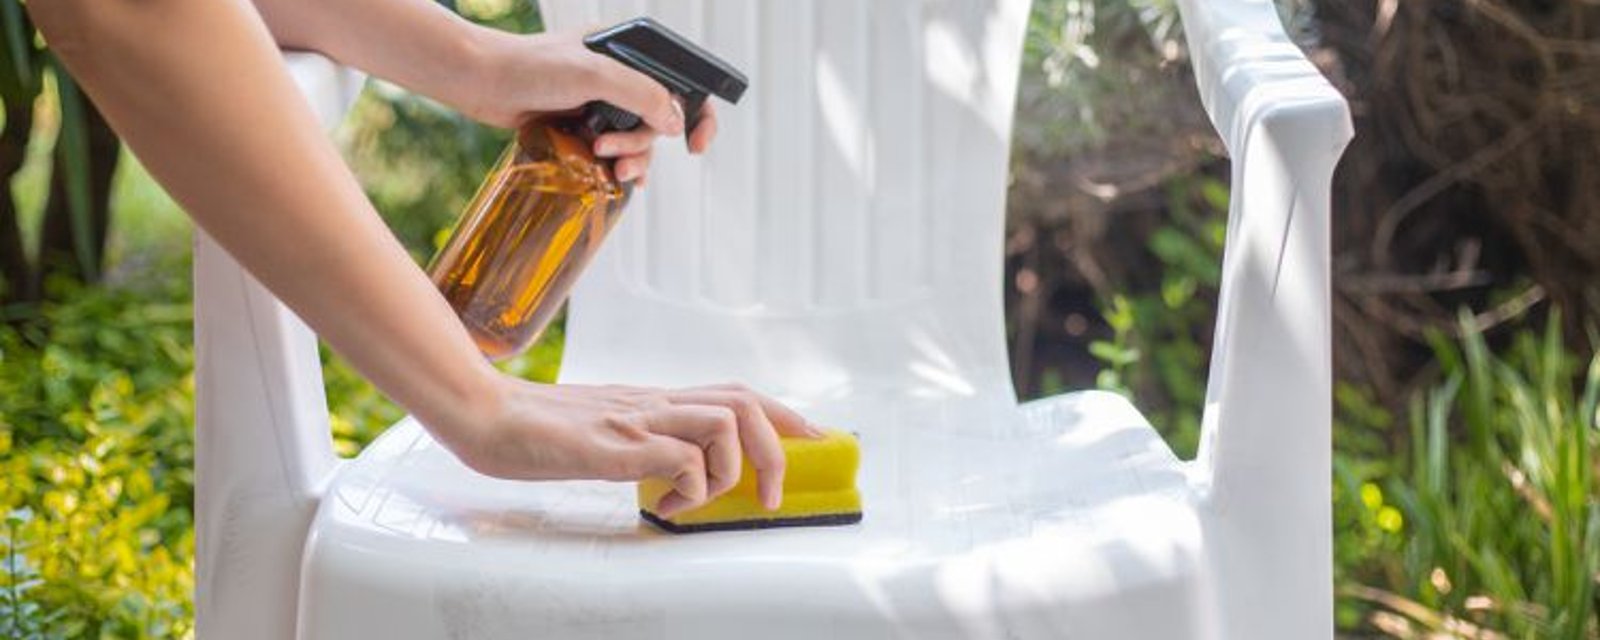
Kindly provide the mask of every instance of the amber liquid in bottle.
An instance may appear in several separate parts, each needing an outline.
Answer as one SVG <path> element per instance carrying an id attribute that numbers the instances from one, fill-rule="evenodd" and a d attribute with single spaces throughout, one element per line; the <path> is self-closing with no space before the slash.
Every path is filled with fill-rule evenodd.
<path id="1" fill-rule="evenodd" d="M 477 193 L 446 244 L 429 268 L 430 276 L 463 321 L 480 350 L 491 359 L 507 358 L 527 348 L 552 320 L 576 280 L 614 224 L 632 189 L 616 180 L 609 162 L 594 158 L 591 149 L 592 136 L 572 118 L 535 121 L 524 126 Z"/>

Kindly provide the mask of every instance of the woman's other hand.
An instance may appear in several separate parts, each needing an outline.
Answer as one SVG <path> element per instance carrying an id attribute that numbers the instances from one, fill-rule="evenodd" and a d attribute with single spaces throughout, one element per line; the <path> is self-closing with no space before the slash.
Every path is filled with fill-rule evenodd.
<path id="1" fill-rule="evenodd" d="M 765 507 L 775 510 L 781 502 L 785 460 L 779 439 L 783 436 L 816 437 L 822 434 L 798 414 L 775 400 L 734 384 L 671 390 L 621 386 L 543 385 L 498 375 L 498 398 L 469 423 L 438 430 L 444 441 L 468 466 L 493 477 L 526 480 L 591 479 L 630 481 L 653 477 L 669 481 L 674 488 L 655 508 L 667 517 L 699 505 L 729 490 L 741 479 L 741 458 L 748 458 L 757 475 L 758 496 Z"/>
<path id="2" fill-rule="evenodd" d="M 685 116 L 678 101 L 661 84 L 615 60 L 589 50 L 583 43 L 583 33 L 568 32 L 521 35 L 485 29 L 478 31 L 479 44 L 467 74 L 473 81 L 456 85 L 460 94 L 446 99 L 468 116 L 494 126 L 511 128 L 543 114 L 569 111 L 599 99 L 641 116 L 644 122 L 636 131 L 606 133 L 595 140 L 593 149 L 597 156 L 614 158 L 617 177 L 623 181 L 645 180 L 656 137 L 684 135 Z M 716 134 L 717 125 L 715 109 L 707 102 L 695 130 L 688 134 L 688 149 L 695 154 L 706 151 Z"/>

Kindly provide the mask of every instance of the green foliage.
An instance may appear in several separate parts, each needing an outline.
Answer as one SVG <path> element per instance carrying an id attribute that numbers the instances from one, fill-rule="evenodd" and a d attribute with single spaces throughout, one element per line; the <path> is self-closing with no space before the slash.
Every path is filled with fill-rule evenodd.
<path id="1" fill-rule="evenodd" d="M 1391 535 L 1374 543 L 1369 521 L 1351 519 L 1353 504 L 1339 504 L 1340 525 L 1356 527 L 1356 536 L 1341 528 L 1342 538 L 1367 541 L 1354 557 L 1341 556 L 1345 595 L 1357 605 L 1375 607 L 1378 626 L 1399 636 L 1402 629 L 1466 635 L 1465 629 L 1496 631 L 1509 638 L 1600 639 L 1600 609 L 1596 581 L 1600 579 L 1600 445 L 1600 357 L 1581 358 L 1567 351 L 1558 320 L 1553 317 L 1546 331 L 1521 334 L 1496 354 L 1481 335 L 1470 333 L 1457 343 L 1436 336 L 1433 343 L 1444 381 L 1417 397 L 1410 407 L 1402 452 L 1383 460 L 1381 451 L 1342 451 L 1341 484 L 1362 481 L 1362 491 L 1379 497 L 1377 525 Z"/>
<path id="2" fill-rule="evenodd" d="M 0 638 L 170 638 L 191 633 L 193 572 L 193 354 L 187 259 L 173 259 L 153 265 L 143 288 L 89 288 L 64 279 L 52 284 L 61 289 L 33 315 L 14 325 L 0 324 L 0 513 L 11 514 L 0 537 Z M 324 372 L 336 452 L 351 456 L 401 416 L 401 411 L 341 360 L 324 351 Z M 557 326 L 525 354 L 500 364 L 507 372 L 540 381 L 553 381 L 561 350 L 562 332 Z"/>
<path id="3" fill-rule="evenodd" d="M 8 565 L 6 579 L 32 584 L 17 607 L 52 612 L 41 623 L 18 622 L 17 634 L 56 638 L 124 637 L 165 638 L 184 635 L 191 624 L 192 552 L 192 353 L 186 283 L 174 277 L 141 291 L 87 289 L 66 281 L 55 282 L 62 303 L 45 303 L 36 316 L 15 327 L 0 327 L 0 455 L 0 509 L 16 516 L 8 524 L 8 547 L 17 560 Z"/>
<path id="4" fill-rule="evenodd" d="M 19 0 L 0 0 L 0 83 L 0 102 L 5 114 L 4 130 L 0 137 L 0 179 L 11 197 L 0 199 L 0 257 L 0 303 L 34 303 L 51 290 L 41 284 L 58 276 L 92 283 L 100 280 L 108 231 L 109 181 L 120 155 L 118 141 L 94 105 L 83 96 L 76 83 L 51 52 L 47 52 Z M 27 256 L 26 221 L 34 212 L 19 209 L 13 179 L 28 165 L 48 165 L 50 187 L 40 214 L 44 222 L 35 227 L 34 257 Z"/>
<path id="5" fill-rule="evenodd" d="M 1103 315 L 1114 336 L 1091 344 L 1090 353 L 1106 365 L 1097 378 L 1097 386 L 1139 398 L 1150 419 L 1180 456 L 1191 457 L 1197 446 L 1205 395 L 1204 382 L 1220 272 L 1220 264 L 1229 200 L 1227 187 L 1214 177 L 1200 176 L 1178 179 L 1169 186 L 1168 198 L 1172 221 L 1152 233 L 1148 249 L 1157 258 L 1159 278 L 1151 290 L 1130 290 L 1112 297 Z"/>
<path id="6" fill-rule="evenodd" d="M 3 532 L 4 571 L 0 584 L 0 638 L 166 638 L 183 636 L 190 631 L 193 545 L 193 356 L 186 260 L 158 264 L 146 289 L 90 288 L 60 280 L 55 286 L 70 288 L 38 308 L 39 315 L 16 325 L 0 324 L 0 513 L 12 514 Z M 336 451 L 351 456 L 400 416 L 400 411 L 344 362 L 329 355 L 324 366 Z M 512 372 L 549 381 L 559 360 L 561 335 L 557 328 L 527 354 L 502 365 Z"/>
<path id="7" fill-rule="evenodd" d="M 63 175 L 72 240 L 73 253 L 81 273 L 92 279 L 97 278 L 101 264 L 100 248 L 104 241 L 96 237 L 90 181 L 89 121 L 84 113 L 86 103 L 74 80 L 53 57 L 51 66 L 58 89 L 58 100 L 61 110 L 61 122 L 56 144 L 60 160 L 57 166 Z"/>
<path id="8" fill-rule="evenodd" d="M 26 509 L 19 509 L 6 514 L 0 539 L 0 562 L 4 563 L 0 570 L 4 572 L 5 580 L 0 586 L 0 636 L 22 640 L 36 640 L 53 635 L 65 612 L 47 610 L 37 600 L 35 593 L 45 582 L 26 554 L 36 546 L 21 538 L 21 528 L 32 520 L 32 512 Z M 0 440 L 0 453 L 5 453 L 9 446 L 4 440 Z"/>
<path id="9" fill-rule="evenodd" d="M 346 154 L 371 199 L 387 223 L 419 262 L 427 260 L 434 251 L 436 237 L 455 220 L 509 138 L 509 133 L 484 127 L 441 105 L 376 80 L 355 105 L 345 136 Z"/>
<path id="10" fill-rule="evenodd" d="M 3 581 L 29 585 L 25 593 L 19 591 L 17 633 L 56 638 L 169 638 L 187 635 L 192 625 L 193 535 L 187 510 L 173 508 L 170 475 L 140 436 L 123 425 L 108 424 L 91 429 L 93 433 L 83 443 L 55 440 L 40 442 L 7 456 L 0 471 L 7 484 L 0 497 L 13 514 L 32 514 L 8 521 L 8 545 L 15 551 Z"/>
<path id="11" fill-rule="evenodd" d="M 1166 109 L 1186 87 L 1187 79 L 1162 67 L 1180 57 L 1182 50 L 1175 3 L 1170 0 L 1035 0 L 1024 50 L 1023 79 L 1019 89 L 1019 109 L 1026 115 L 1017 120 L 1015 138 L 1023 152 L 1044 157 L 1065 155 L 1103 144 L 1114 130 L 1119 137 L 1164 129 Z"/>
<path id="12" fill-rule="evenodd" d="M 440 234 L 454 222 L 511 136 L 507 131 L 487 127 L 433 101 L 375 79 L 357 103 L 341 136 L 347 157 L 368 194 L 389 225 L 419 262 L 430 258 L 439 242 Z M 456 8 L 475 21 L 518 33 L 540 30 L 540 19 L 533 3 L 507 0 L 464 0 Z"/>
<path id="13" fill-rule="evenodd" d="M 1390 585 L 1395 577 L 1380 571 L 1374 573 L 1367 567 L 1370 559 L 1397 557 L 1404 542 L 1405 515 L 1393 502 L 1394 496 L 1385 492 L 1384 483 L 1396 470 L 1390 454 L 1395 419 L 1390 412 L 1375 403 L 1369 390 L 1340 381 L 1335 388 L 1334 456 L 1333 461 L 1333 519 L 1335 531 L 1335 582 L 1340 585 L 1359 584 L 1364 579 Z M 1361 628 L 1372 611 L 1371 603 L 1346 597 L 1337 601 L 1336 622 L 1341 629 Z"/>
<path id="14" fill-rule="evenodd" d="M 1600 637 L 1600 478 L 1600 360 L 1568 353 L 1557 319 L 1545 331 L 1520 334 L 1498 349 L 1470 331 L 1459 341 L 1434 338 L 1439 382 L 1423 390 L 1400 419 L 1375 401 L 1372 390 L 1341 381 L 1335 388 L 1334 522 L 1336 527 L 1335 574 L 1341 593 L 1336 612 L 1340 629 L 1405 637 L 1480 637 L 1594 640 Z M 1097 385 L 1134 396 L 1179 455 L 1192 454 L 1204 401 L 1205 368 L 1228 204 L 1226 189 L 1212 178 L 1177 181 L 1168 192 L 1171 221 L 1151 233 L 1148 248 L 1158 264 L 1156 283 L 1131 286 L 1106 302 L 1102 313 L 1113 335 L 1091 345 L 1091 353 L 1104 364 Z"/>

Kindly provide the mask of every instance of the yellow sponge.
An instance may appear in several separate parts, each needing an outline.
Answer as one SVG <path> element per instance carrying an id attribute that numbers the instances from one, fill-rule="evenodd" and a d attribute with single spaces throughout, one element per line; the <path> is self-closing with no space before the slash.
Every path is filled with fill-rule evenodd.
<path id="1" fill-rule="evenodd" d="M 738 483 L 729 491 L 700 507 L 667 518 L 650 510 L 672 489 L 668 481 L 649 479 L 639 482 L 637 497 L 642 518 L 661 529 L 675 533 L 755 529 L 780 527 L 854 524 L 862 519 L 861 498 L 856 486 L 856 475 L 860 458 L 857 437 L 844 431 L 829 430 L 823 438 L 783 438 L 781 442 L 786 458 L 782 505 L 773 512 L 762 507 L 757 494 L 756 474 L 746 460 Z"/>

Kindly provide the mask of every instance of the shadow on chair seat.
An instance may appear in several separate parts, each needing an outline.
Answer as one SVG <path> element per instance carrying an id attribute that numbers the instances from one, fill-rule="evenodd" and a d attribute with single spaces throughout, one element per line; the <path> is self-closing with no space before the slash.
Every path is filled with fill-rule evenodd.
<path id="1" fill-rule="evenodd" d="M 720 638 L 760 629 L 759 637 L 940 637 L 1052 638 L 1071 637 L 1187 637 L 1200 627 L 1200 529 L 1181 465 L 1133 407 L 1116 395 L 1087 391 L 1033 403 L 988 419 L 1011 422 L 1008 428 L 968 429 L 947 422 L 971 414 L 947 402 L 860 403 L 852 415 L 873 425 L 864 443 L 861 485 L 867 510 L 863 523 L 854 526 L 671 536 L 638 522 L 631 485 L 590 482 L 517 483 L 485 478 L 464 467 L 410 419 L 397 425 L 336 477 L 313 527 L 302 584 L 302 627 L 310 637 L 461 638 L 589 637 Z"/>

